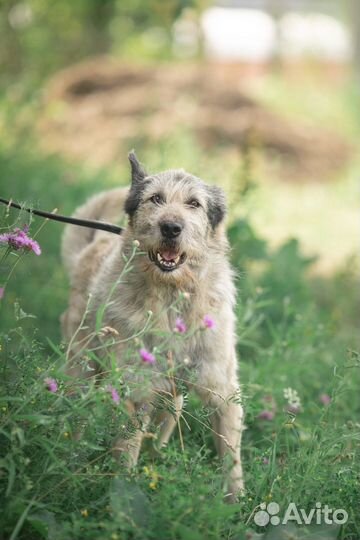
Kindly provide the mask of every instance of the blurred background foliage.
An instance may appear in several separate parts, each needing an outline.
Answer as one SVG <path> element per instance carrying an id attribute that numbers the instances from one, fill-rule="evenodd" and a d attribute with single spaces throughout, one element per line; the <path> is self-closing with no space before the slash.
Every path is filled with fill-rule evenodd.
<path id="1" fill-rule="evenodd" d="M 149 0 L 145 3 L 139 0 L 64 0 L 60 2 L 45 0 L 0 0 L 0 37 L 1 41 L 0 60 L 2 78 L 14 77 L 25 74 L 31 79 L 35 80 L 47 76 L 59 69 L 96 54 L 109 53 L 119 54 L 124 57 L 144 60 L 145 58 L 170 59 L 174 57 L 173 39 L 174 23 L 184 14 L 191 13 L 189 20 L 198 21 L 205 9 L 214 5 L 229 7 L 264 8 L 276 18 L 283 10 L 299 8 L 306 11 L 320 9 L 335 15 L 350 27 L 354 36 L 355 64 L 358 64 L 359 9 L 356 0 L 337 2 L 333 0 L 318 0 L 314 3 L 304 0 L 298 2 L 273 0 L 249 2 L 239 1 L 215 2 L 208 0 Z"/>
<path id="2" fill-rule="evenodd" d="M 145 3 L 140 0 L 66 0 L 59 2 L 50 2 L 46 0 L 35 0 L 20 2 L 16 0 L 1 0 L 0 29 L 1 40 L 0 61 L 2 77 L 14 77 L 24 74 L 35 80 L 40 79 L 61 68 L 95 54 L 111 52 L 128 54 L 133 57 L 146 56 L 167 58 L 171 57 L 171 33 L 173 23 L 185 7 L 193 7 L 199 10 L 206 5 L 204 0 L 150 0 Z"/>

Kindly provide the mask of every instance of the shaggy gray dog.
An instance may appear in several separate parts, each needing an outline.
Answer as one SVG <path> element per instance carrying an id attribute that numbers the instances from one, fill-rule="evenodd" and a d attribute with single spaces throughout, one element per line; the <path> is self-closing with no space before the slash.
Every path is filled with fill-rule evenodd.
<path id="1" fill-rule="evenodd" d="M 93 347 L 109 332 L 113 337 L 111 351 L 133 389 L 126 404 L 137 428 L 129 437 L 119 436 L 114 445 L 114 453 L 126 458 L 129 466 L 136 465 L 146 426 L 152 421 L 159 425 L 158 446 L 165 445 L 179 420 L 183 400 L 173 381 L 186 379 L 187 384 L 212 411 L 212 429 L 218 454 L 222 459 L 228 455 L 227 493 L 230 500 L 243 490 L 243 478 L 240 455 L 240 446 L 243 423 L 243 411 L 239 401 L 234 313 L 235 291 L 232 272 L 228 260 L 228 247 L 224 224 L 226 209 L 224 194 L 220 188 L 208 185 L 196 177 L 180 169 L 153 174 L 147 174 L 132 151 L 129 155 L 132 176 L 131 189 L 121 188 L 102 193 L 92 198 L 75 213 L 77 217 L 118 221 L 124 210 L 128 217 L 128 226 L 120 237 L 108 233 L 67 226 L 63 241 L 63 259 L 70 275 L 71 287 L 69 307 L 62 317 L 63 334 L 69 345 L 68 375 L 84 378 L 95 373 L 84 368 L 83 352 L 90 346 L 102 354 L 102 347 Z M 128 355 L 129 344 L 140 338 L 146 351 L 163 350 L 168 362 L 144 365 L 136 354 Z M 171 396 L 173 411 L 157 411 L 154 396 Z M 187 330 L 181 340 L 174 332 L 179 316 Z M 96 332 L 96 313 L 102 312 L 102 333 Z M 211 328 L 206 328 L 206 316 L 211 317 Z M 178 377 L 168 377 L 169 366 Z M 98 365 L 90 362 L 91 369 L 98 370 Z M 134 256 L 134 246 L 140 248 Z M 129 259 L 132 269 L 128 271 Z"/>

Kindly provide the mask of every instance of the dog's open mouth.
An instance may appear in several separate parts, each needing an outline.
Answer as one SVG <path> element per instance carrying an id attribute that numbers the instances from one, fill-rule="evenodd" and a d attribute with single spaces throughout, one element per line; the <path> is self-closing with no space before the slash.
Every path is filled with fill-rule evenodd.
<path id="1" fill-rule="evenodd" d="M 186 253 L 180 253 L 173 249 L 162 249 L 164 250 L 152 251 L 149 252 L 149 256 L 150 260 L 156 264 L 161 270 L 167 272 L 172 271 L 178 268 L 185 261 L 186 257 Z"/>

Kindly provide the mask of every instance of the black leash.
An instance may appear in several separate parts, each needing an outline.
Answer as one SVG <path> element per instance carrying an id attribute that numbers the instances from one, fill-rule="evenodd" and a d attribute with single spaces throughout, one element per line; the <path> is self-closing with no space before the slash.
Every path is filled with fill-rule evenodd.
<path id="1" fill-rule="evenodd" d="M 24 210 L 35 215 L 60 222 L 72 224 L 78 226 L 101 230 L 120 235 L 124 229 L 122 227 L 109 223 L 98 221 L 93 220 L 81 219 L 51 213 L 39 210 L 27 208 L 6 199 L 0 198 L 0 202 L 9 206 L 20 210 Z"/>

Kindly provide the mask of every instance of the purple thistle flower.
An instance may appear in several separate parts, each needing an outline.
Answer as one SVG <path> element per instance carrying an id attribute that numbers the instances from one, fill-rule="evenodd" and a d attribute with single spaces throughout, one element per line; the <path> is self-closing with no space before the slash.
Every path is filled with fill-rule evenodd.
<path id="1" fill-rule="evenodd" d="M 55 379 L 50 377 L 48 377 L 44 379 L 44 382 L 48 390 L 52 393 L 56 393 L 58 389 L 58 385 Z"/>
<path id="2" fill-rule="evenodd" d="M 120 401 L 120 397 L 118 392 L 112 385 L 108 385 L 106 388 L 106 392 L 107 391 L 111 394 L 111 398 L 114 403 L 118 405 Z"/>
<path id="3" fill-rule="evenodd" d="M 331 402 L 331 398 L 328 394 L 324 393 L 319 396 L 319 398 L 320 402 L 324 405 L 326 406 L 330 404 Z"/>
<path id="4" fill-rule="evenodd" d="M 143 348 L 141 349 L 140 349 L 139 353 L 142 359 L 145 363 L 154 364 L 156 361 L 155 356 L 144 348 Z"/>
<path id="5" fill-rule="evenodd" d="M 5 291 L 5 288 L 4 287 L 0 287 L 0 299 L 2 299 L 4 295 Z"/>
<path id="6" fill-rule="evenodd" d="M 273 411 L 269 410 L 262 410 L 257 416 L 257 418 L 261 420 L 272 421 L 274 418 L 275 414 Z"/>
<path id="7" fill-rule="evenodd" d="M 181 318 L 177 318 L 175 322 L 175 326 L 174 331 L 175 331 L 182 334 L 185 333 L 186 333 L 187 329 L 185 322 Z"/>
<path id="8" fill-rule="evenodd" d="M 41 255 L 41 249 L 37 241 L 28 236 L 28 227 L 24 226 L 23 230 L 16 228 L 13 232 L 1 234 L 0 237 L 0 243 L 7 244 L 11 248 L 15 250 L 22 250 L 33 251 L 37 255 Z"/>
<path id="9" fill-rule="evenodd" d="M 214 320 L 209 314 L 205 315 L 203 319 L 203 323 L 206 328 L 211 329 L 215 328 L 215 324 L 216 325 Z"/>

